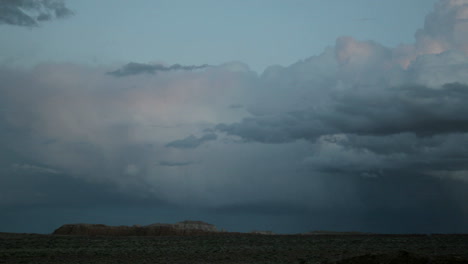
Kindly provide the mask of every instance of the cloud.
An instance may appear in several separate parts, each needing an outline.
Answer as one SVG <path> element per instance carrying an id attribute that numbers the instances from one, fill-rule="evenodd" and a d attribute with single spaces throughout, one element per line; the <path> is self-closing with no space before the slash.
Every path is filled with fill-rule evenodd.
<path id="1" fill-rule="evenodd" d="M 14 163 L 16 164 L 12 164 L 12 166 L 15 170 L 27 172 L 38 173 L 61 174 L 60 173 L 62 172 L 49 168 L 35 165 L 27 164 L 20 164 Z"/>
<path id="2" fill-rule="evenodd" d="M 435 6 L 435 11 L 427 16 L 425 27 L 417 32 L 415 45 L 388 48 L 372 41 L 359 41 L 351 37 L 339 37 L 333 51 L 326 50 L 323 54 L 295 64 L 286 68 L 279 67 L 267 69 L 263 75 L 263 81 L 268 85 L 268 89 L 262 90 L 256 95 L 261 103 L 247 109 L 255 116 L 243 118 L 242 122 L 216 125 L 216 129 L 229 135 L 237 136 L 247 141 L 256 141 L 264 143 L 281 143 L 304 139 L 313 142 L 321 136 L 340 133 L 358 135 L 376 135 L 385 136 L 403 133 L 412 133 L 421 137 L 439 134 L 466 133 L 468 126 L 467 119 L 461 114 L 467 110 L 463 102 L 466 98 L 468 90 L 465 72 L 468 66 L 468 58 L 462 51 L 459 45 L 454 44 L 455 39 L 444 40 L 452 44 L 439 53 L 419 48 L 421 34 L 442 36 L 445 32 L 441 28 L 462 31 L 468 27 L 463 21 L 468 2 L 443 0 Z M 301 76 L 316 76 L 313 80 L 301 80 Z M 278 91 L 285 92 L 280 96 L 270 96 Z M 317 77 L 318 66 L 325 69 Z M 294 98 L 290 93 L 299 94 L 301 98 Z M 331 53 L 336 64 L 330 62 Z M 285 101 L 289 102 L 283 110 L 281 105 L 285 105 Z"/>
<path id="3" fill-rule="evenodd" d="M 107 73 L 114 76 L 119 77 L 128 76 L 140 74 L 155 74 L 158 72 L 176 71 L 179 70 L 189 71 L 206 68 L 211 66 L 206 64 L 197 66 L 193 65 L 191 66 L 187 66 L 176 64 L 169 66 L 165 66 L 161 64 L 147 64 L 131 62 L 121 67 L 123 68 L 113 71 Z"/>
<path id="4" fill-rule="evenodd" d="M 37 26 L 42 22 L 51 20 L 57 18 L 66 18 L 74 13 L 66 7 L 64 0 L 6 0 L 1 2 L 0 3 L 0 24 L 3 24 L 32 27 Z"/>
<path id="5" fill-rule="evenodd" d="M 327 96 L 330 103 L 326 108 L 319 109 L 313 108 L 279 114 L 245 118 L 241 122 L 232 124 L 219 124 L 215 128 L 230 135 L 238 136 L 246 140 L 267 143 L 280 143 L 303 139 L 313 142 L 319 137 L 324 135 L 340 133 L 360 135 L 379 135 L 383 136 L 404 133 L 412 133 L 419 136 L 430 136 L 438 134 L 463 133 L 468 131 L 468 119 L 463 115 L 468 109 L 465 102 L 468 98 L 468 86 L 457 83 L 447 84 L 435 90 L 424 86 L 408 86 L 389 89 L 382 91 L 364 88 L 338 92 Z"/>
<path id="6" fill-rule="evenodd" d="M 185 72 L 175 75 L 143 75 L 132 78 L 114 78 L 105 73 L 110 69 L 70 64 L 41 64 L 34 68 L 21 70 L 0 66 L 0 77 L 4 84 L 0 89 L 0 121 L 0 165 L 11 168 L 11 164 L 37 164 L 44 168 L 51 168 L 62 173 L 57 177 L 72 177 L 91 183 L 108 185 L 121 190 L 127 195 L 132 196 L 142 194 L 161 198 L 172 203 L 184 204 L 187 200 L 177 194 L 182 192 L 191 197 L 210 187 L 212 172 L 207 176 L 197 173 L 187 180 L 176 167 L 189 167 L 177 161 L 196 160 L 202 164 L 210 161 L 195 156 L 205 157 L 197 149 L 190 154 L 186 150 L 204 143 L 215 142 L 217 135 L 204 131 L 214 124 L 224 121 L 238 121 L 244 113 L 233 111 L 225 106 L 244 100 L 247 89 L 251 89 L 250 81 L 255 75 L 251 72 L 232 71 L 223 65 L 206 71 Z M 0 172 L 0 177 L 6 177 L 13 172 L 6 170 Z M 188 198 L 197 204 L 208 197 L 198 199 Z M 186 140 L 187 134 L 198 135 Z M 27 173 L 41 173 L 31 169 Z"/>
<path id="7" fill-rule="evenodd" d="M 195 148 L 199 146 L 205 142 L 215 140 L 217 139 L 217 135 L 213 133 L 208 133 L 198 138 L 193 135 L 191 135 L 185 138 L 180 140 L 176 140 L 166 144 L 166 147 L 185 149 Z"/>
<path id="8" fill-rule="evenodd" d="M 209 209 L 231 208 L 272 207 L 274 212 L 287 212 L 280 208 L 295 207 L 313 220 L 324 211 L 331 219 L 336 215 L 352 217 L 358 224 L 362 218 L 372 225 L 371 211 L 390 217 L 378 219 L 380 224 L 395 224 L 391 217 L 396 212 L 422 221 L 429 216 L 448 215 L 456 217 L 461 224 L 467 219 L 466 190 L 468 123 L 466 102 L 468 98 L 468 58 L 463 50 L 463 38 L 450 39 L 427 22 L 414 43 L 391 48 L 372 41 L 361 41 L 351 37 L 341 37 L 321 54 L 297 62 L 289 66 L 270 66 L 260 76 L 250 71 L 246 65 L 238 62 L 208 67 L 202 71 L 185 71 L 199 66 L 168 66 L 131 63 L 112 73 L 108 67 L 94 67 L 70 64 L 43 64 L 31 69 L 13 69 L 0 66 L 0 147 L 0 172 L 5 184 L 0 185 L 0 191 L 16 186 L 7 176 L 15 174 L 10 164 L 20 164 L 16 170 L 68 179 L 104 185 L 130 196 L 145 197 L 175 205 Z M 441 1 L 430 16 L 436 16 L 439 25 L 461 31 L 465 24 L 451 18 L 464 14 L 464 1 Z M 434 41 L 448 43 L 440 54 L 420 45 L 422 34 L 436 36 Z M 446 230 L 453 230 L 448 216 L 444 221 Z M 174 74 L 155 74 L 171 70 L 184 70 Z M 427 229 L 439 227 L 439 223 L 430 223 Z M 48 167 L 61 173 L 45 173 Z M 130 79 L 114 77 L 133 75 Z M 188 162 L 197 160 L 196 167 Z M 242 110 L 233 111 L 242 104 Z"/>
<path id="9" fill-rule="evenodd" d="M 255 94 L 257 105 L 245 105 L 251 115 L 238 122 L 217 124 L 215 130 L 246 144 L 289 144 L 306 141 L 310 143 L 308 153 L 304 153 L 300 168 L 307 171 L 317 179 L 324 177 L 341 177 L 330 184 L 335 186 L 345 177 L 354 179 L 347 184 L 358 189 L 358 193 L 347 195 L 352 198 L 368 191 L 361 181 L 399 181 L 403 184 L 408 184 L 415 179 L 435 182 L 433 176 L 452 187 L 458 184 L 465 186 L 467 149 L 458 144 L 466 140 L 468 129 L 468 119 L 462 115 L 468 110 L 465 104 L 468 94 L 466 72 L 468 61 L 462 47 L 464 42 L 446 38 L 448 45 L 440 52 L 420 47 L 421 35 L 417 34 L 415 44 L 389 48 L 372 41 L 360 41 L 350 37 L 338 38 L 335 47 L 327 50 L 322 54 L 294 64 L 288 67 L 270 67 L 261 77 L 264 88 L 257 90 Z M 438 26 L 451 28 L 458 32 L 468 28 L 459 18 L 452 19 L 464 12 L 466 3 L 462 1 L 441 1 L 427 20 L 434 16 L 442 17 Z M 417 32 L 438 34 L 443 32 L 426 22 L 425 28 Z M 464 215 L 468 210 L 461 203 L 462 198 L 458 192 L 455 205 Z M 434 187 L 424 186 L 418 191 L 423 193 Z M 383 203 L 386 198 L 379 196 L 378 201 Z M 394 189 L 389 186 L 381 186 L 387 190 Z M 395 197 L 395 193 L 388 193 L 388 197 Z"/>
<path id="10" fill-rule="evenodd" d="M 417 55 L 424 54 L 439 54 L 448 50 L 458 50 L 468 54 L 468 1 L 464 0 L 443 0 L 436 3 L 434 11 L 426 17 L 424 28 L 417 31 L 415 35 L 416 39 L 416 43 L 415 47 Z"/>
<path id="11" fill-rule="evenodd" d="M 159 164 L 160 166 L 175 167 L 179 167 L 188 166 L 194 163 L 192 162 L 181 162 L 165 161 L 160 161 Z"/>

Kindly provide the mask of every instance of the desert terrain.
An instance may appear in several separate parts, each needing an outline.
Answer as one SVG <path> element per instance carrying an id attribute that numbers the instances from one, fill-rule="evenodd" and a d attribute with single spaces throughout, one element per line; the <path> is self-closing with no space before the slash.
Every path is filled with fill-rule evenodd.
<path id="1" fill-rule="evenodd" d="M 468 235 L 388 235 L 366 234 L 326 234 L 268 235 L 243 233 L 207 232 L 202 234 L 170 235 L 146 236 L 108 235 L 67 235 L 53 234 L 49 235 L 29 234 L 0 233 L 0 263 L 118 263 L 262 263 L 370 263 L 422 263 L 449 263 L 468 264 Z"/>

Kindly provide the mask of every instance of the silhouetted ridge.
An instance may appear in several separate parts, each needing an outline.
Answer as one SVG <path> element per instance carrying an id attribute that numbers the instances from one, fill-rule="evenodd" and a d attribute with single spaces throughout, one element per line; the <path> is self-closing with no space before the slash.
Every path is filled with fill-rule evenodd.
<path id="1" fill-rule="evenodd" d="M 54 235 L 80 235 L 103 236 L 159 236 L 182 235 L 193 235 L 214 233 L 218 232 L 216 226 L 200 221 L 187 221 L 179 222 L 174 224 L 156 223 L 145 226 L 133 225 L 135 226 L 109 226 L 101 224 L 66 224 L 60 227 L 53 232 Z"/>

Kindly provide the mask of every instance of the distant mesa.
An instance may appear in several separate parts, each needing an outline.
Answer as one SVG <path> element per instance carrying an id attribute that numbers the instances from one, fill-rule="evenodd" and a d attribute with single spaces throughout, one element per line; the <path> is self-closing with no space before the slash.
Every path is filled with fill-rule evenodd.
<path id="1" fill-rule="evenodd" d="M 54 235 L 67 235 L 100 236 L 154 236 L 195 235 L 210 234 L 219 232 L 216 226 L 200 221 L 183 221 L 173 224 L 157 223 L 145 226 L 134 225 L 132 226 L 109 226 L 101 224 L 66 224 L 60 227 L 53 232 Z"/>
<path id="2" fill-rule="evenodd" d="M 235 235 L 239 234 L 262 235 L 275 235 L 275 233 L 271 231 L 259 230 L 254 230 L 248 233 L 229 232 L 223 229 L 219 229 L 214 225 L 201 221 L 196 221 L 187 220 L 173 224 L 165 223 L 155 223 L 144 226 L 139 225 L 127 226 L 110 226 L 102 224 L 87 224 L 83 223 L 77 224 L 67 224 L 63 225 L 54 231 L 52 235 L 95 236 L 186 236 L 191 235 L 228 234 Z M 374 233 L 352 232 L 320 231 L 312 231 L 310 232 L 302 233 L 299 235 L 371 235 Z"/>
<path id="3" fill-rule="evenodd" d="M 193 221 L 187 220 L 185 221 L 179 222 L 173 225 L 178 229 L 183 230 L 199 230 L 207 232 L 218 232 L 217 226 L 200 221 Z"/>

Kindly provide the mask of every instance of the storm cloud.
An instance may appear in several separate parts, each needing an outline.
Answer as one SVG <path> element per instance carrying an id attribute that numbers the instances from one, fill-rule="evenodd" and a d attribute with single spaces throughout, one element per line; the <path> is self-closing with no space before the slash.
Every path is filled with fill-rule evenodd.
<path id="1" fill-rule="evenodd" d="M 232 62 L 217 66 L 192 66 L 130 63 L 115 71 L 107 66 L 94 67 L 72 64 L 42 64 L 30 69 L 0 67 L 0 147 L 0 160 L 3 183 L 0 187 L 8 206 L 23 205 L 30 199 L 29 184 L 24 192 L 5 192 L 9 188 L 21 182 L 2 175 L 41 175 L 45 178 L 61 178 L 65 182 L 104 186 L 111 198 L 121 194 L 125 201 L 144 201 L 208 211 L 258 213 L 264 216 L 292 215 L 305 222 L 302 226 L 335 223 L 329 227 L 340 229 L 336 219 L 351 219 L 352 224 L 342 224 L 341 228 L 362 228 L 367 231 L 400 232 L 467 232 L 468 208 L 466 204 L 468 141 L 468 74 L 468 61 L 465 36 L 468 1 L 441 0 L 427 17 L 424 27 L 416 32 L 414 43 L 390 48 L 373 41 L 361 41 L 349 36 L 341 37 L 321 54 L 297 62 L 289 66 L 271 66 L 261 74 L 253 73 L 244 63 Z M 406 226 L 393 220 L 410 217 Z M 156 74 L 173 70 L 182 70 L 176 74 Z M 45 204 L 54 197 L 42 196 L 41 201 Z"/>
<path id="2" fill-rule="evenodd" d="M 327 107 L 320 109 L 313 108 L 272 115 L 244 118 L 242 122 L 228 125 L 222 124 L 216 126 L 217 130 L 249 140 L 267 143 L 279 143 L 302 139 L 313 141 L 323 135 L 339 133 L 362 135 L 379 135 L 383 136 L 404 133 L 413 133 L 419 136 L 432 136 L 438 134 L 463 133 L 468 131 L 468 120 L 464 114 L 468 109 L 465 102 L 468 98 L 468 86 L 457 83 L 450 83 L 436 89 L 420 86 L 408 86 L 388 89 L 383 91 L 370 88 L 357 88 L 328 95 L 330 103 Z"/>
<path id="3" fill-rule="evenodd" d="M 37 26 L 42 22 L 54 19 L 68 17 L 74 13 L 66 7 L 64 0 L 4 0 L 0 2 L 0 24 L 4 24 L 21 26 L 32 27 Z"/>
<path id="4" fill-rule="evenodd" d="M 203 143 L 208 141 L 215 140 L 217 139 L 217 135 L 212 133 L 210 133 L 202 136 L 198 138 L 193 135 L 190 135 L 189 137 L 179 140 L 174 141 L 167 144 L 166 143 L 166 147 L 180 148 L 184 149 L 185 148 L 195 148 L 199 146 Z"/>
<path id="5" fill-rule="evenodd" d="M 197 66 L 195 65 L 187 66 L 176 64 L 169 66 L 165 66 L 161 64 L 147 64 L 131 62 L 121 67 L 123 68 L 113 71 L 107 73 L 112 76 L 121 77 L 140 74 L 155 74 L 159 72 L 175 71 L 179 70 L 190 71 L 200 69 L 204 69 L 210 66 L 206 64 Z"/>

